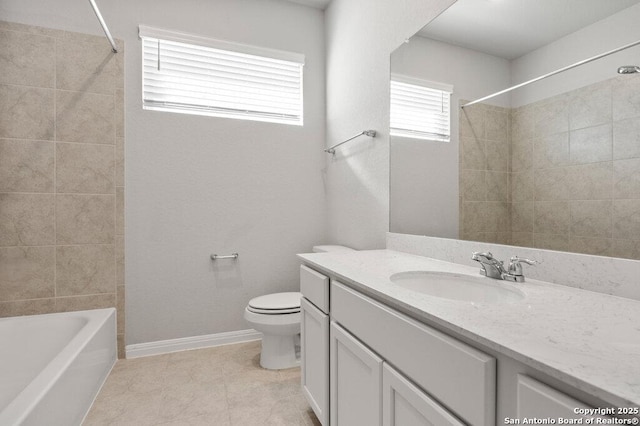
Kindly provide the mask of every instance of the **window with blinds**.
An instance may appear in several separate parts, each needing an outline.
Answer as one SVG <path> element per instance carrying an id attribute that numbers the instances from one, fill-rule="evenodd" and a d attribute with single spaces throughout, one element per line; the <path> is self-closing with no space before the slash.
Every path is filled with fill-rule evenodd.
<path id="1" fill-rule="evenodd" d="M 303 125 L 303 75 L 304 55 L 209 39 L 140 26 L 143 54 L 143 109 L 155 110 L 298 125 Z"/>
<path id="2" fill-rule="evenodd" d="M 391 135 L 412 138 L 446 142 L 450 142 L 450 102 L 452 90 L 451 86 L 393 75 L 391 80 L 390 123 Z"/>

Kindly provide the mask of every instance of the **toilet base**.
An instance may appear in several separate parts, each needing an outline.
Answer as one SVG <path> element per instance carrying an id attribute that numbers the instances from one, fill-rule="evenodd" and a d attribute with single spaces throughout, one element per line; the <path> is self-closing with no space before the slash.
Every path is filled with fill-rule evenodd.
<path id="1" fill-rule="evenodd" d="M 264 314 L 252 312 L 246 307 L 244 316 L 251 327 L 262 333 L 262 346 L 260 358 L 260 365 L 266 369 L 285 369 L 300 366 L 299 351 L 296 351 L 296 346 L 300 346 L 300 326 L 301 316 L 300 312 L 280 314 Z"/>
<path id="2" fill-rule="evenodd" d="M 296 344 L 299 344 L 299 335 L 263 335 L 262 342 L 262 347 L 260 357 L 260 366 L 266 369 L 286 369 L 296 367 L 300 365 L 299 353 L 296 349 Z"/>

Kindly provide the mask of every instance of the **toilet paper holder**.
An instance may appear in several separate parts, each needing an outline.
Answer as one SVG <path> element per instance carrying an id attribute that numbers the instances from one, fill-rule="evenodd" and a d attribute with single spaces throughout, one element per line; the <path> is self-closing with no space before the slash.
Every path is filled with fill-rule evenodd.
<path id="1" fill-rule="evenodd" d="M 239 256 L 239 254 L 237 253 L 233 253 L 230 255 L 225 255 L 211 254 L 210 257 L 213 261 L 221 259 L 232 259 L 236 260 Z"/>

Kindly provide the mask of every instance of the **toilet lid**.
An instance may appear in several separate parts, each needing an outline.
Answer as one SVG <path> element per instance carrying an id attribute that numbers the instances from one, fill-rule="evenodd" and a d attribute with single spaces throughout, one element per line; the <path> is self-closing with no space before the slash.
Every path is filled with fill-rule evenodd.
<path id="1" fill-rule="evenodd" d="M 301 309 L 300 306 L 301 293 L 297 292 L 285 292 L 283 293 L 277 293 L 261 296 L 254 298 L 249 301 L 249 308 L 254 308 L 251 310 L 260 311 L 285 311 L 286 313 Z"/>

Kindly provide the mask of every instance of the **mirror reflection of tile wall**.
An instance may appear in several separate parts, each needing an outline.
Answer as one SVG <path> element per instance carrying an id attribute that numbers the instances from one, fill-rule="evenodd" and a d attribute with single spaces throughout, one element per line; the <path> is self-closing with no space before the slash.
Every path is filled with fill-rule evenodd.
<path id="1" fill-rule="evenodd" d="M 506 244 L 511 243 L 510 204 L 510 132 L 511 124 L 510 109 L 482 104 L 478 104 L 459 110 L 460 121 L 459 131 L 460 151 L 459 163 L 460 213 L 459 239 Z M 461 101 L 462 105 L 468 101 Z"/>
<path id="2" fill-rule="evenodd" d="M 461 219 L 460 238 L 470 240 L 635 259 L 640 259 L 640 77 L 632 75 L 617 77 L 534 103 L 511 109 L 479 104 L 464 109 L 460 116 L 460 215 Z"/>

